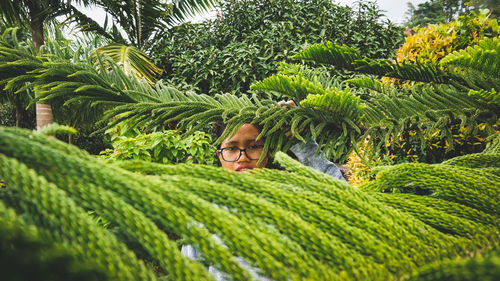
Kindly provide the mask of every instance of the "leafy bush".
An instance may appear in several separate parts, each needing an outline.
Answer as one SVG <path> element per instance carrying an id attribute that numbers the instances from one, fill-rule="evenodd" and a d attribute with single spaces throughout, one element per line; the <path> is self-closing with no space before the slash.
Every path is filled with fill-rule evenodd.
<path id="1" fill-rule="evenodd" d="M 490 18 L 487 10 L 477 14 L 473 11 L 470 15 L 461 16 L 459 20 L 443 24 L 429 25 L 425 27 L 414 28 L 414 34 L 409 35 L 402 46 L 396 51 L 396 59 L 401 62 L 408 61 L 424 63 L 429 62 L 436 62 L 453 52 L 476 44 L 483 39 L 493 37 L 500 35 L 500 28 L 496 20 Z"/>
<path id="2" fill-rule="evenodd" d="M 112 143 L 113 149 L 107 149 L 99 153 L 106 159 L 120 160 L 135 159 L 168 164 L 177 163 L 197 163 L 210 165 L 215 163 L 215 147 L 212 146 L 211 136 L 203 132 L 196 132 L 190 135 L 182 135 L 180 131 L 176 130 L 170 130 L 163 132 L 155 132 L 147 134 L 141 133 L 133 137 L 119 136 L 112 137 Z"/>
<path id="3" fill-rule="evenodd" d="M 16 122 L 15 114 L 15 110 L 13 106 L 11 104 L 7 103 L 0 103 L 0 125 L 5 126 L 15 126 Z"/>
<path id="4" fill-rule="evenodd" d="M 365 3 L 360 1 L 357 10 L 337 5 L 328 0 L 301 1 L 287 0 L 267 0 L 263 1 L 249 0 L 239 0 L 237 1 L 224 1 L 217 19 L 198 24 L 187 23 L 172 29 L 167 36 L 152 53 L 156 63 L 166 70 L 166 79 L 176 84 L 191 84 L 199 88 L 201 92 L 211 94 L 226 92 L 239 94 L 248 90 L 251 84 L 276 72 L 279 62 L 290 59 L 293 54 L 308 44 L 331 41 L 358 47 L 369 57 L 378 57 L 389 58 L 393 56 L 393 51 L 403 42 L 403 29 L 389 22 L 382 22 L 383 15 L 373 2 Z"/>

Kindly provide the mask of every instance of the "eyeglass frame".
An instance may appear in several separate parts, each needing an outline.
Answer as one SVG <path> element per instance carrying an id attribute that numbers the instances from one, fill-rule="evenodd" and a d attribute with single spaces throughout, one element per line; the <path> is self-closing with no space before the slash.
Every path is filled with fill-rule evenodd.
<path id="1" fill-rule="evenodd" d="M 260 148 L 264 148 L 264 145 L 253 145 L 243 149 L 242 149 L 236 146 L 233 146 L 221 148 L 217 150 L 220 154 L 222 159 L 226 162 L 235 162 L 239 160 L 241 158 L 242 152 L 245 152 L 246 157 L 250 160 L 257 160 L 260 158 L 260 154 L 258 158 L 254 159 L 250 158 L 250 157 L 247 152 L 247 149 L 253 146 L 256 146 Z M 226 160 L 223 155 L 223 150 L 229 148 L 237 148 L 239 151 L 239 156 L 234 160 Z"/>

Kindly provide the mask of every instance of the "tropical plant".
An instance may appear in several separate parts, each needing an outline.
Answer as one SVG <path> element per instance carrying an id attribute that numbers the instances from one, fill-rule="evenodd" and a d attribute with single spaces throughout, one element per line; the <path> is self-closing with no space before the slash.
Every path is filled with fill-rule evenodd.
<path id="1" fill-rule="evenodd" d="M 496 129 L 498 106 L 495 102 L 500 82 L 492 73 L 498 73 L 497 66 L 499 37 L 491 39 L 484 39 L 476 48 L 469 48 L 462 52 L 450 54 L 441 64 L 447 68 L 434 64 L 393 63 L 389 60 L 363 58 L 357 49 L 332 43 L 312 45 L 296 55 L 296 59 L 315 61 L 375 75 L 437 83 L 442 85 L 423 85 L 400 91 L 355 95 L 356 90 L 328 88 L 318 81 L 305 79 L 302 74 L 273 76 L 254 85 L 254 89 L 279 93 L 280 97 L 289 97 L 302 105 L 289 109 L 275 106 L 275 101 L 228 94 L 217 95 L 213 97 L 189 92 L 183 93 L 159 83 L 154 87 L 136 81 L 117 70 L 110 72 L 97 72 L 95 68 L 65 63 L 38 65 L 38 69 L 23 76 L 47 94 L 42 99 L 49 100 L 67 98 L 69 103 L 85 101 L 96 106 L 106 105 L 114 107 L 105 114 L 104 120 L 117 116 L 109 127 L 127 119 L 137 123 L 148 122 L 152 126 L 165 126 L 170 122 L 178 122 L 179 129 L 191 132 L 209 126 L 213 122 L 221 120 L 227 123 L 227 129 L 217 142 L 232 134 L 244 123 L 253 123 L 262 125 L 261 136 L 266 136 L 264 150 L 286 150 L 295 142 L 315 138 L 329 158 L 340 161 L 344 160 L 359 140 L 369 136 L 369 143 L 377 153 L 385 145 L 395 145 L 401 142 L 400 133 L 413 131 L 420 141 L 420 150 L 425 149 L 425 136 L 439 129 L 440 135 L 448 139 L 448 151 L 454 150 L 451 125 L 459 125 L 465 128 L 464 135 L 474 133 L 480 123 L 484 123 L 485 129 L 490 134 Z M 347 81 L 350 83 L 384 91 L 379 82 L 365 78 Z M 17 80 L 11 80 L 12 86 Z"/>
<path id="2" fill-rule="evenodd" d="M 449 124 L 450 137 L 444 137 L 439 129 L 429 129 L 423 138 L 410 127 L 407 131 L 401 132 L 395 143 L 392 137 L 388 140 L 391 146 L 380 153 L 379 157 L 362 158 L 352 153 L 348 164 L 351 168 L 352 175 L 351 180 L 359 181 L 366 180 L 373 174 L 370 170 L 374 166 L 384 163 L 420 162 L 429 163 L 438 163 L 448 158 L 463 154 L 474 153 L 480 151 L 484 148 L 485 139 L 492 133 L 485 124 L 479 122 L 476 128 L 467 129 L 459 124 Z M 485 38 L 498 36 L 499 32 L 497 21 L 489 18 L 488 10 L 478 14 L 474 12 L 464 16 L 460 16 L 458 20 L 446 24 L 432 25 L 414 29 L 415 33 L 407 37 L 405 43 L 396 51 L 396 60 L 400 62 L 436 63 L 453 51 L 464 49 L 468 46 L 474 45 Z M 399 88 L 410 88 L 415 82 L 405 80 L 401 81 L 394 78 L 383 77 L 381 85 L 376 88 L 380 92 L 387 91 L 392 87 Z M 371 149 L 360 143 L 365 151 Z M 450 138 L 452 141 L 453 150 L 450 147 Z M 420 146 L 425 143 L 425 150 Z"/>
<path id="3" fill-rule="evenodd" d="M 34 113 L 35 113 L 33 108 L 27 109 L 27 107 L 32 98 L 32 93 L 28 92 L 26 94 L 22 95 L 15 94 L 11 91 L 0 88 L 0 107 L 2 108 L 1 112 L 1 121 L 4 126 L 6 125 L 15 126 L 26 128 L 34 128 L 35 124 L 34 125 L 35 118 Z M 21 33 L 16 30 L 16 32 L 12 32 L 4 31 L 0 36 L 2 45 L 7 45 L 12 44 L 18 40 L 18 37 L 27 37 L 27 33 Z M 4 25 L 0 23 L 0 31 L 6 30 Z"/>
<path id="4" fill-rule="evenodd" d="M 420 195 L 380 193 L 362 190 L 304 166 L 282 153 L 276 154 L 276 161 L 288 171 L 257 169 L 249 173 L 237 173 L 210 166 L 198 165 L 166 165 L 141 161 L 124 161 L 113 164 L 105 163 L 70 145 L 40 134 L 18 129 L 0 127 L 0 178 L 6 182 L 0 193 L 0 231 L 6 229 L 21 217 L 27 226 L 38 231 L 46 243 L 58 244 L 70 251 L 75 260 L 95 262 L 105 275 L 98 280 L 210 280 L 209 266 L 225 280 L 250 280 L 267 277 L 276 280 L 361 280 L 400 280 L 420 271 L 423 277 L 433 273 L 432 265 L 442 265 L 434 269 L 435 275 L 449 268 L 469 273 L 473 268 L 456 267 L 455 258 L 477 256 L 469 262 L 486 270 L 476 272 L 472 279 L 490 276 L 498 277 L 496 249 L 499 241 L 499 177 L 480 169 L 498 167 L 498 161 L 492 162 L 480 155 L 475 160 L 482 166 L 472 168 L 446 164 L 418 164 L 415 175 L 404 164 L 391 167 L 399 177 L 385 170 L 380 172 L 380 178 L 363 186 L 388 190 L 418 190 Z M 181 254 L 180 245 L 191 245 L 201 253 L 201 259 L 191 260 Z M 95 223 L 96 214 L 109 223 L 105 225 Z M 68 269 L 64 267 L 52 272 L 58 276 Z M 158 265 L 156 272 L 144 264 Z M 5 268 L 3 274 L 10 274 L 11 268 Z M 3 237 L 1 245 L 10 242 Z"/>
<path id="5" fill-rule="evenodd" d="M 115 0 L 77 0 L 73 1 L 53 0 L 20 0 L 9 0 L 0 2 L 0 20 L 7 26 L 23 26 L 30 31 L 35 52 L 45 44 L 44 28 L 47 22 L 55 21 L 56 17 L 64 15 L 67 19 L 78 24 L 83 30 L 96 32 L 116 42 L 133 44 L 139 48 L 148 49 L 147 43 L 156 42 L 153 36 L 160 38 L 163 34 L 166 25 L 170 26 L 177 20 L 181 20 L 194 13 L 207 9 L 216 3 L 211 0 L 188 1 L 179 0 L 169 4 L 156 0 L 143 1 L 133 0 L 124 2 Z M 100 50 L 108 53 L 115 59 L 118 51 L 122 51 L 117 55 L 121 58 L 126 57 L 128 59 L 119 59 L 115 62 L 124 62 L 124 67 L 129 62 L 136 67 L 137 72 L 151 81 L 154 75 L 161 73 L 160 69 L 151 64 L 143 53 L 131 47 L 121 47 L 112 46 Z M 117 21 L 128 36 L 128 41 L 122 37 L 117 27 L 114 23 L 110 33 L 107 29 L 107 21 L 101 26 L 83 13 L 75 4 L 81 4 L 85 6 L 96 5 L 101 7 Z M 37 113 L 37 129 L 53 122 L 52 109 L 48 104 L 38 103 L 36 107 Z"/>
<path id="6" fill-rule="evenodd" d="M 148 82 L 155 79 L 151 74 L 151 68 L 145 68 L 141 67 L 151 65 L 139 50 L 133 47 L 127 47 L 126 53 L 131 54 L 120 56 L 121 61 L 115 58 L 100 54 L 100 46 L 107 42 L 100 36 L 83 36 L 75 42 L 65 39 L 60 31 L 48 34 L 46 44 L 40 48 L 39 54 L 43 57 L 42 63 L 56 63 L 62 61 L 71 62 L 77 64 L 86 64 L 92 67 L 100 67 L 102 72 L 109 70 L 109 60 L 117 60 L 123 71 L 136 77 L 145 77 Z M 35 87 L 29 84 L 29 80 L 22 80 L 27 77 L 21 75 L 17 66 L 9 64 L 6 59 L 10 56 L 27 59 L 36 57 L 36 51 L 29 42 L 19 40 L 20 30 L 16 28 L 9 28 L 4 31 L 0 40 L 2 71 L 2 98 L 22 109 L 29 108 L 30 103 L 34 98 Z M 90 108 L 82 109 L 83 103 L 74 103 L 69 107 L 64 104 L 64 100 L 58 100 L 51 103 L 54 109 L 55 122 L 76 126 L 80 129 L 86 130 L 93 126 L 96 120 L 100 118 L 102 112 Z M 18 87 L 14 90 L 11 85 L 6 85 L 7 80 L 15 78 L 13 82 L 18 83 Z M 110 49 L 115 46 L 110 46 L 105 50 L 116 57 L 117 53 Z M 17 109 L 18 121 L 26 120 L 19 112 L 24 112 Z M 103 56 L 107 58 L 99 61 Z"/>
<path id="7" fill-rule="evenodd" d="M 495 103 L 495 93 L 490 88 L 497 89 L 500 85 L 492 71 L 497 71 L 495 64 L 499 57 L 498 52 L 499 37 L 492 39 L 485 39 L 476 48 L 470 48 L 463 52 L 450 54 L 441 64 L 446 65 L 447 70 L 435 64 L 425 64 L 393 63 L 387 60 L 362 59 L 359 53 L 356 49 L 331 43 L 314 45 L 297 54 L 294 58 L 330 64 L 374 75 L 394 77 L 401 79 L 443 84 L 438 86 L 426 85 L 416 86 L 407 90 L 396 91 L 385 88 L 378 82 L 367 78 L 353 79 L 346 82 L 382 92 L 363 98 L 363 102 L 366 107 L 363 118 L 358 119 L 367 129 L 364 136 L 370 136 L 369 141 L 377 147 L 384 146 L 389 139 L 391 147 L 408 139 L 400 135 L 405 132 L 412 132 L 420 139 L 421 151 L 425 143 L 425 137 L 434 134 L 437 129 L 441 136 L 447 137 L 449 146 L 446 151 L 453 150 L 453 136 L 451 132 L 453 123 L 464 128 L 463 134 L 468 135 L 477 130 L 477 124 L 483 123 L 489 136 L 495 128 L 498 118 L 495 113 L 498 109 Z M 270 79 L 261 84 L 255 84 L 256 88 L 289 92 L 289 90 L 282 90 L 284 83 L 274 81 Z M 477 93 L 471 89 L 486 89 L 483 95 L 490 98 L 486 100 L 471 98 L 470 94 Z M 468 57 L 467 62 L 459 62 L 457 57 Z M 282 77 L 281 80 L 290 80 L 291 78 Z M 475 62 L 469 55 L 474 54 Z M 458 63 L 452 66 L 451 60 Z M 314 93 L 307 89 L 307 93 Z"/>

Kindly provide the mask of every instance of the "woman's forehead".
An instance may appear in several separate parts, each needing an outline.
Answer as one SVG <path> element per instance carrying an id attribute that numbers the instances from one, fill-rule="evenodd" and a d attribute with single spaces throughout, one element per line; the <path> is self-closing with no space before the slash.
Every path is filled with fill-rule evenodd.
<path id="1" fill-rule="evenodd" d="M 243 124 L 238 130 L 235 134 L 234 136 L 225 140 L 224 143 L 232 144 L 235 143 L 248 143 L 256 140 L 257 136 L 260 134 L 260 130 L 255 126 L 250 124 Z"/>

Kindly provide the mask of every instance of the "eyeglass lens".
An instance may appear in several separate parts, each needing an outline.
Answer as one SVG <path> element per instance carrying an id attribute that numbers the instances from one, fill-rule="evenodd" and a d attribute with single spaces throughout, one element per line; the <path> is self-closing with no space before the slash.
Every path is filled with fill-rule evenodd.
<path id="1" fill-rule="evenodd" d="M 241 156 L 241 154 L 246 153 L 247 158 L 251 160 L 258 160 L 262 152 L 263 148 L 262 146 L 252 146 L 250 147 L 245 148 L 247 149 L 242 149 L 235 147 L 231 147 L 222 149 L 222 156 L 225 161 L 237 161 Z"/>

